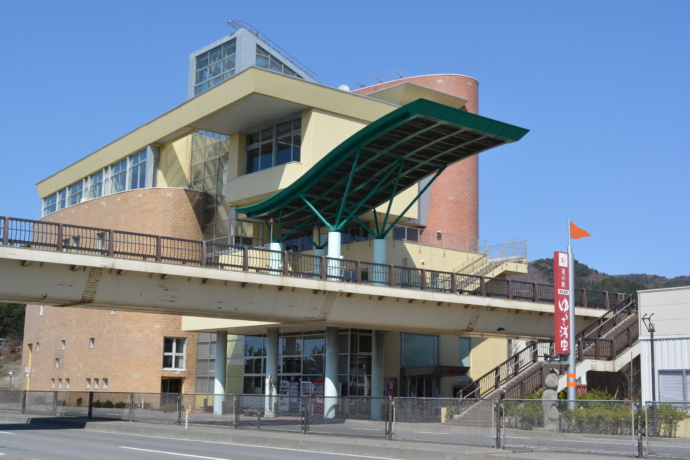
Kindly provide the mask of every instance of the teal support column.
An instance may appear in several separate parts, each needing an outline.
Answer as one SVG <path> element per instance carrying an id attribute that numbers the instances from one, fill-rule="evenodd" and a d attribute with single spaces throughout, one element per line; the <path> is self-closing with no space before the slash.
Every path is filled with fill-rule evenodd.
<path id="1" fill-rule="evenodd" d="M 372 420 L 381 420 L 384 416 L 382 409 L 384 404 L 384 331 L 378 331 L 374 330 L 372 334 L 372 355 L 371 378 L 371 416 Z"/>
<path id="2" fill-rule="evenodd" d="M 223 415 L 223 405 L 225 398 L 226 388 L 225 390 L 226 380 L 227 346 L 227 332 L 223 331 L 218 331 L 216 334 L 215 357 L 215 365 L 214 372 L 215 376 L 214 385 L 214 415 Z"/>
<path id="3" fill-rule="evenodd" d="M 277 402 L 278 374 L 278 361 L 279 339 L 279 328 L 267 328 L 266 353 L 266 368 L 265 391 L 266 398 L 265 417 L 275 417 L 275 402 Z"/>
<path id="4" fill-rule="evenodd" d="M 338 345 L 339 329 L 335 327 L 326 327 L 326 361 L 325 365 L 324 404 L 324 418 L 334 418 L 335 416 L 338 400 L 338 394 L 337 390 L 338 386 Z"/>
<path id="5" fill-rule="evenodd" d="M 386 242 L 385 238 L 378 238 L 378 237 L 373 240 L 373 263 L 378 264 L 386 264 Z M 388 280 L 386 279 L 387 273 L 384 267 L 374 267 L 373 279 L 375 285 L 388 285 Z"/>

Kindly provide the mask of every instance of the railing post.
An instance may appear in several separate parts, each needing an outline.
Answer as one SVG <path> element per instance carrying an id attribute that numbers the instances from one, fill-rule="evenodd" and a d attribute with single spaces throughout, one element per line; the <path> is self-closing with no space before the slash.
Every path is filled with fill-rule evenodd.
<path id="1" fill-rule="evenodd" d="M 9 217 L 5 216 L 3 219 L 3 230 L 2 245 L 6 247 L 9 243 Z"/>
<path id="2" fill-rule="evenodd" d="M 63 243 L 64 235 L 64 231 L 63 224 L 59 222 L 58 226 L 57 235 L 57 245 L 56 247 L 58 252 L 60 252 L 64 250 Z"/>
<path id="3" fill-rule="evenodd" d="M 457 280 L 457 276 L 455 272 L 451 273 L 451 291 L 454 295 L 455 294 L 458 292 Z"/>
<path id="4" fill-rule="evenodd" d="M 155 261 L 157 262 L 161 262 L 162 252 L 162 237 L 159 235 L 156 236 Z"/>
<path id="5" fill-rule="evenodd" d="M 24 390 L 22 396 L 21 409 L 21 413 L 25 415 L 26 409 L 27 391 L 28 390 Z"/>
<path id="6" fill-rule="evenodd" d="M 182 409 L 181 398 L 181 394 L 178 393 L 177 396 L 177 409 L 178 413 L 177 420 L 177 425 L 181 425 L 182 415 Z"/>
<path id="7" fill-rule="evenodd" d="M 93 400 L 94 394 L 92 390 L 90 393 L 89 391 L 88 406 L 88 411 L 87 418 L 91 419 L 93 414 Z"/>
<path id="8" fill-rule="evenodd" d="M 638 458 L 644 458 L 644 445 L 643 440 L 642 417 L 642 401 L 638 399 L 637 404 L 637 438 Z M 631 403 L 631 408 L 634 414 L 634 407 Z"/>
<path id="9" fill-rule="evenodd" d="M 356 262 L 355 279 L 355 280 L 357 284 L 361 284 L 362 282 L 362 276 L 361 261 L 357 260 Z M 372 267 L 375 274 L 378 270 L 378 267 Z"/>
<path id="10" fill-rule="evenodd" d="M 289 253 L 286 249 L 284 252 L 283 250 L 281 254 L 282 256 L 282 275 L 284 276 L 288 276 L 289 274 L 289 266 L 290 268 L 289 261 Z"/>
<path id="11" fill-rule="evenodd" d="M 319 258 L 321 259 L 320 268 L 320 277 L 321 281 L 326 279 L 327 269 L 326 265 L 327 263 L 327 259 L 324 255 Z"/>
<path id="12" fill-rule="evenodd" d="M 595 341 L 595 359 L 598 360 L 600 359 L 600 340 L 598 339 L 594 339 Z"/>
<path id="13" fill-rule="evenodd" d="M 387 402 L 387 406 L 386 415 L 387 421 L 386 440 L 393 440 L 393 430 L 394 408 L 394 400 L 393 396 L 388 396 Z"/>
<path id="14" fill-rule="evenodd" d="M 604 300 L 605 304 L 605 308 L 608 310 L 610 309 L 610 305 L 609 292 L 607 291 L 605 291 Z"/>
<path id="15" fill-rule="evenodd" d="M 200 261 L 200 266 L 202 267 L 206 267 L 207 265 L 207 244 L 206 240 L 201 242 Z"/>
<path id="16" fill-rule="evenodd" d="M 587 308 L 588 304 L 587 299 L 587 291 L 586 289 L 582 289 L 582 307 Z"/>
<path id="17" fill-rule="evenodd" d="M 248 247 L 244 246 L 242 248 L 242 269 L 245 273 L 249 271 L 249 262 Z"/>
<path id="18" fill-rule="evenodd" d="M 132 392 L 130 393 L 129 410 L 129 420 L 130 422 L 134 421 L 134 393 Z"/>
<path id="19" fill-rule="evenodd" d="M 486 297 L 486 287 L 485 280 L 484 276 L 480 276 L 480 294 L 482 297 Z"/>
<path id="20" fill-rule="evenodd" d="M 533 301 L 534 303 L 538 302 L 538 292 L 537 283 L 532 283 L 533 285 Z"/>
<path id="21" fill-rule="evenodd" d="M 106 254 L 110 257 L 114 256 L 115 247 L 114 249 L 115 243 L 115 236 L 114 238 L 115 231 L 111 228 L 108 232 L 108 254 Z"/>
<path id="22" fill-rule="evenodd" d="M 426 270 L 424 269 L 420 269 L 420 288 L 422 291 L 426 290 L 427 286 L 426 277 Z"/>
<path id="23" fill-rule="evenodd" d="M 507 294 L 508 300 L 512 300 L 513 298 L 513 290 L 512 281 L 509 279 L 507 279 Z"/>
<path id="24" fill-rule="evenodd" d="M 57 416 L 57 403 L 58 393 L 59 392 L 55 391 L 53 393 L 53 416 Z"/>
<path id="25" fill-rule="evenodd" d="M 388 277 L 389 281 L 389 286 L 392 287 L 395 285 L 395 275 L 394 266 L 392 265 L 388 265 L 388 269 L 389 275 Z"/>

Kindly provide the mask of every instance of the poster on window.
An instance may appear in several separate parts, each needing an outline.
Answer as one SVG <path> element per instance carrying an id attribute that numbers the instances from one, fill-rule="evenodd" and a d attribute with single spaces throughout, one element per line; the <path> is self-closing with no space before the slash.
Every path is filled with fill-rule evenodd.
<path id="1" fill-rule="evenodd" d="M 554 315 L 554 332 L 555 354 L 570 354 L 570 307 L 570 275 L 569 258 L 568 253 L 562 252 L 554 252 L 554 302 L 555 306 Z"/>

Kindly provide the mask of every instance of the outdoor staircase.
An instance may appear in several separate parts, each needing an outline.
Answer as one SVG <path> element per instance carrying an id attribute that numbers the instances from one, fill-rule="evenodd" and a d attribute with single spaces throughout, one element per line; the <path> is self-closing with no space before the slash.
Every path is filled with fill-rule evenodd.
<path id="1" fill-rule="evenodd" d="M 531 392 L 543 387 L 545 379 L 552 368 L 558 368 L 563 376 L 567 363 L 545 362 L 544 358 L 553 354 L 553 340 L 538 340 L 529 343 L 525 348 L 518 352 L 471 384 L 467 391 L 463 392 L 463 400 L 493 398 L 522 399 Z M 587 360 L 615 360 L 636 343 L 639 337 L 639 325 L 635 300 L 630 296 L 579 332 L 576 336 L 576 363 L 582 363 Z M 466 409 L 472 406 L 464 405 Z"/>

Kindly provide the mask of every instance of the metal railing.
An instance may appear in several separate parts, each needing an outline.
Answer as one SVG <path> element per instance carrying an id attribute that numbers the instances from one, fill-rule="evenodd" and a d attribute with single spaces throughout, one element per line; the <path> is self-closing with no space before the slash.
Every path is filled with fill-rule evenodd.
<path id="1" fill-rule="evenodd" d="M 117 258 L 250 272 L 263 274 L 375 285 L 409 289 L 548 303 L 553 303 L 553 286 L 506 279 L 453 273 L 310 255 L 243 246 L 239 246 L 106 229 L 5 217 L 0 217 L 0 243 L 4 246 L 112 257 Z M 576 289 L 576 306 L 603 309 L 610 309 L 624 294 Z"/>
<path id="2" fill-rule="evenodd" d="M 483 275 L 493 268 L 503 263 L 511 261 L 519 263 L 527 263 L 528 253 L 527 246 L 527 241 L 513 238 L 508 238 L 506 244 L 488 246 L 479 251 L 480 257 L 465 265 L 456 270 L 454 272 L 475 275 Z"/>
<path id="3" fill-rule="evenodd" d="M 353 397 L 287 396 L 272 396 L 249 394 L 199 394 L 0 390 L 0 411 L 52 417 L 78 417 L 91 419 L 178 425 L 201 430 L 206 426 L 224 427 L 236 430 L 266 430 L 308 434 L 375 438 L 391 440 L 474 445 L 516 450 L 572 451 L 615 455 L 686 458 L 690 455 L 690 402 L 660 402 L 643 405 L 638 401 L 604 400 L 577 400 L 573 409 L 565 400 L 506 399 L 482 399 L 471 401 L 455 398 Z"/>
<path id="4" fill-rule="evenodd" d="M 511 387 L 505 390 L 506 397 L 513 398 L 523 398 L 531 392 L 543 386 L 547 373 L 546 369 L 540 366 L 527 373 L 523 373 L 529 368 L 538 363 L 541 357 L 551 355 L 554 345 L 553 340 L 537 340 L 529 343 L 526 347 L 510 357 L 505 361 L 479 378 L 463 391 L 463 398 L 484 398 L 505 384 L 514 382 Z M 639 337 L 639 326 L 637 322 L 633 322 L 619 332 L 612 338 L 607 339 L 602 336 L 611 331 L 624 320 L 636 312 L 636 305 L 632 297 L 628 297 L 599 318 L 591 323 L 575 336 L 577 363 L 585 359 L 610 360 L 617 358 L 622 352 L 633 345 Z M 561 370 L 565 369 L 565 365 L 559 365 Z M 522 380 L 514 381 L 519 376 Z"/>

